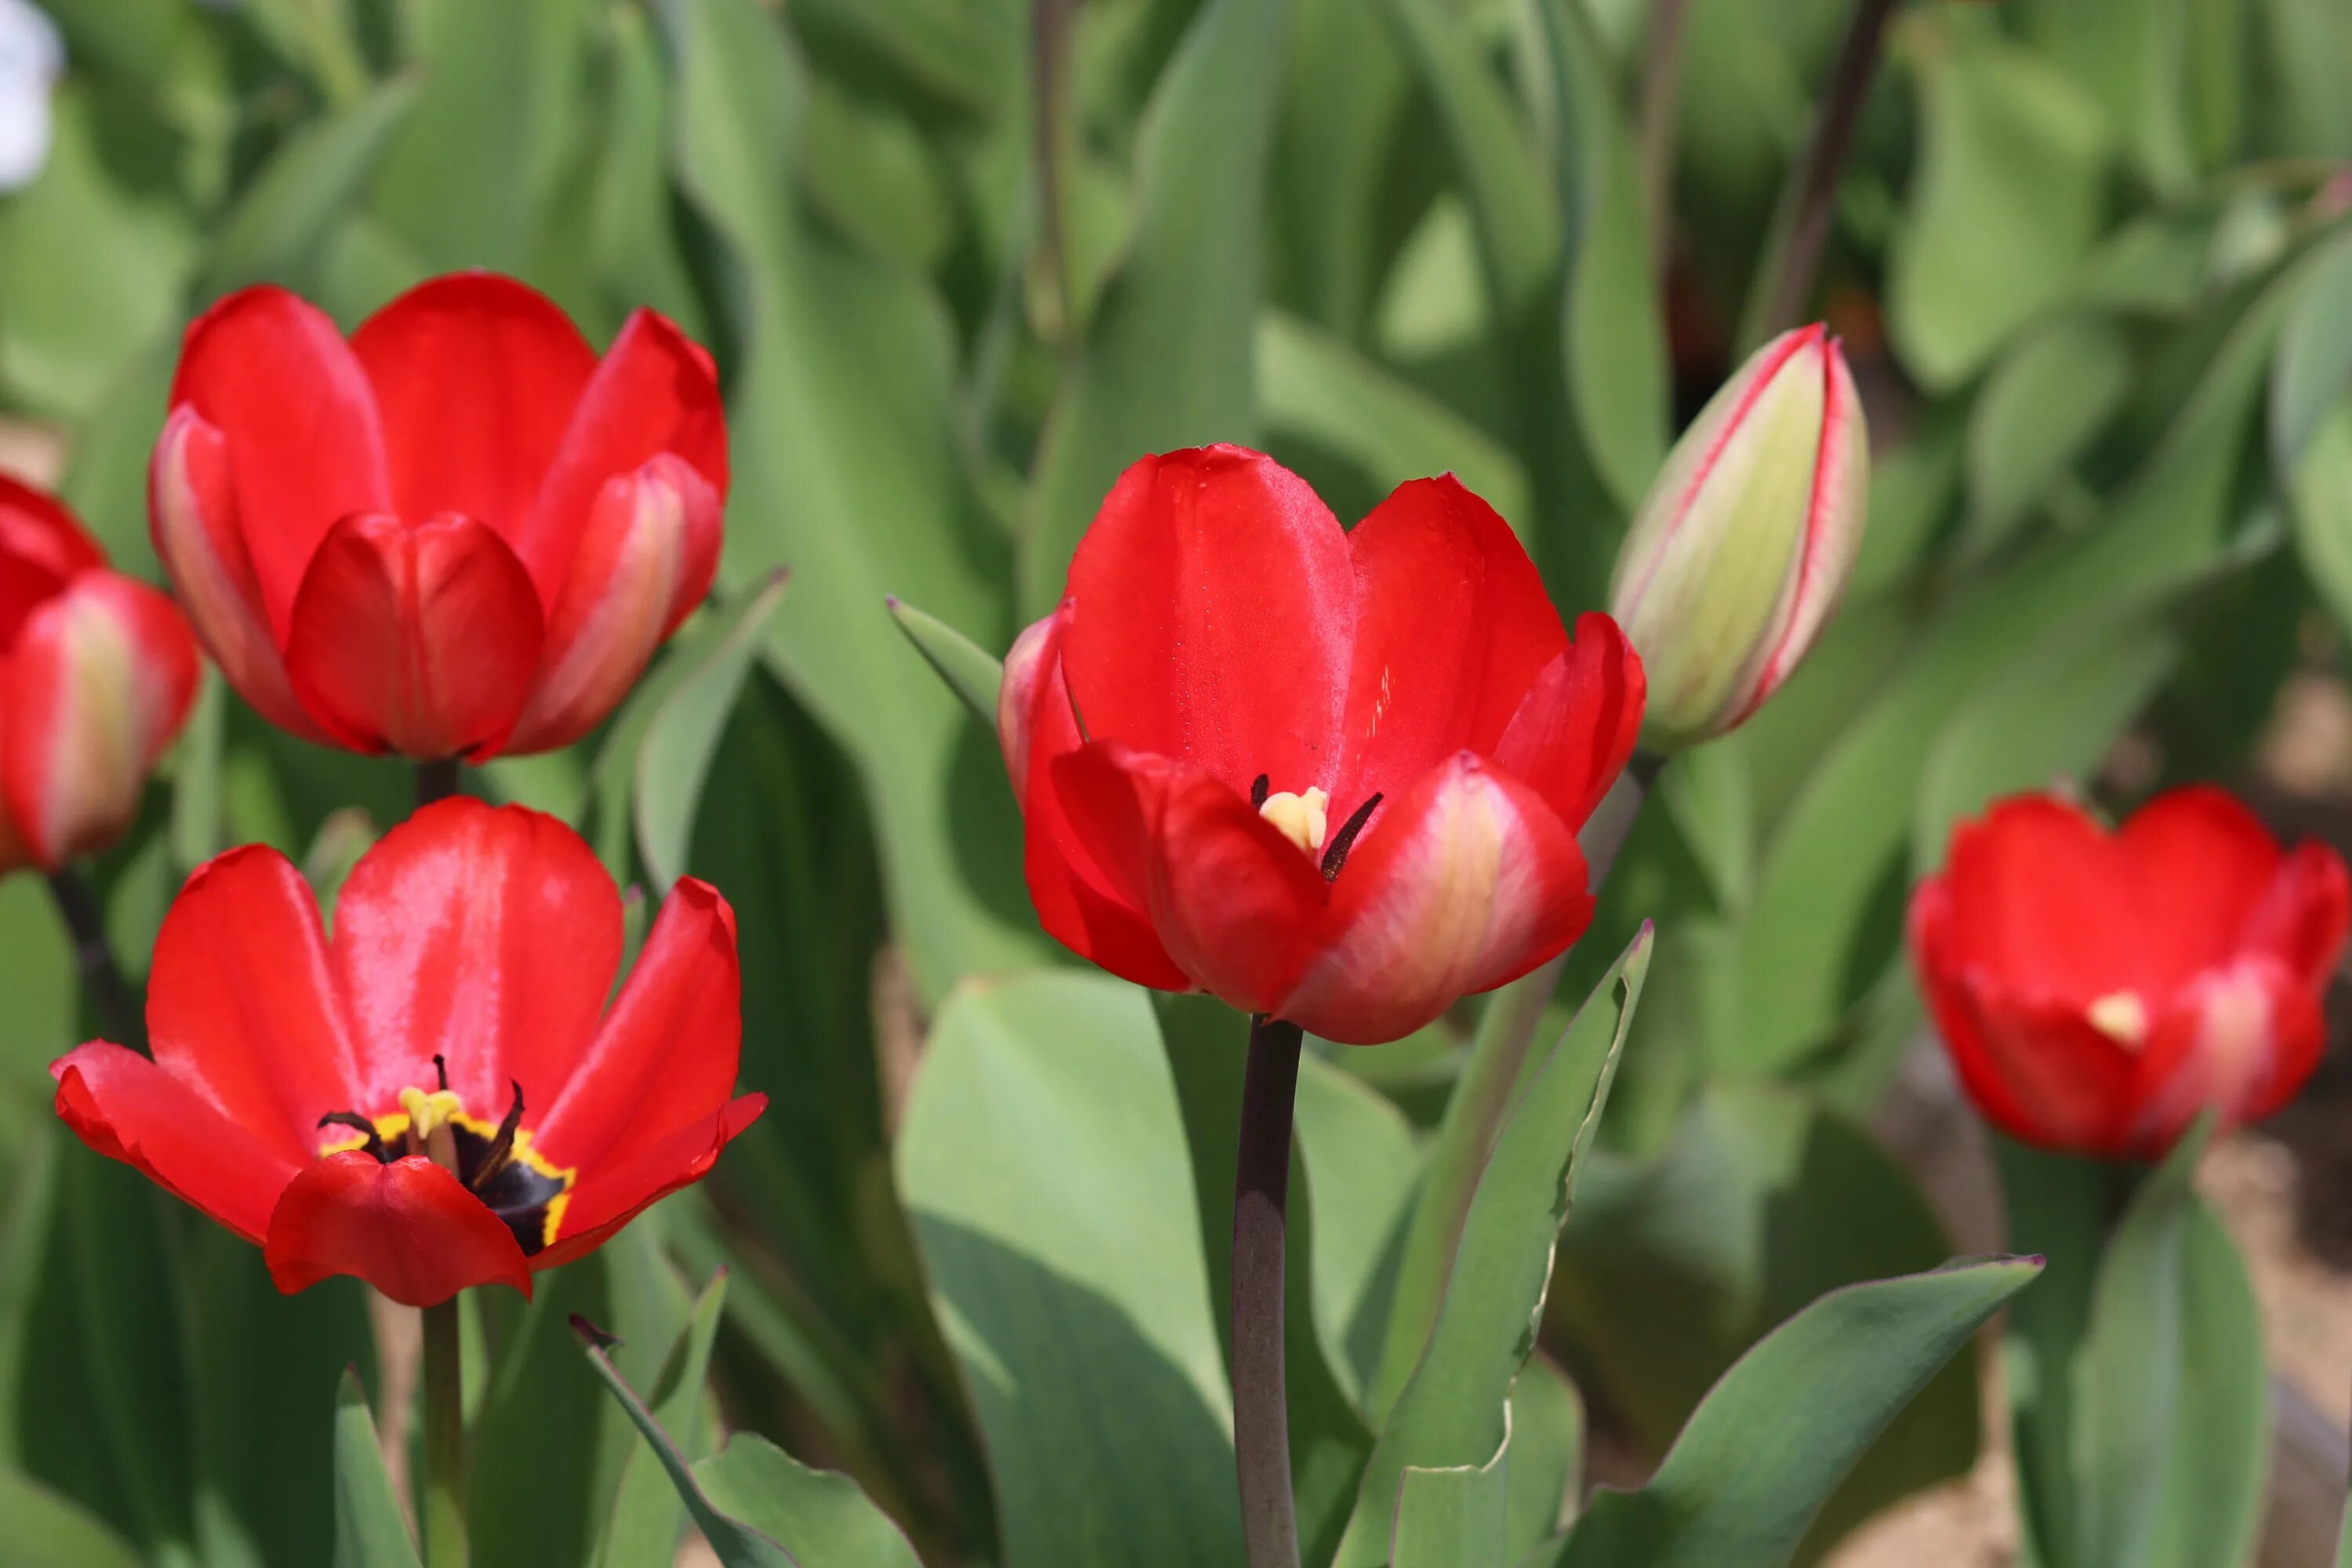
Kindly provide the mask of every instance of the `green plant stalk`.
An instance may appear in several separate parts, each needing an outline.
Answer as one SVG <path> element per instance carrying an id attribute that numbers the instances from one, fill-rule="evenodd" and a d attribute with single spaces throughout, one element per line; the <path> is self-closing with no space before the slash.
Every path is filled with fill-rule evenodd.
<path id="1" fill-rule="evenodd" d="M 415 763 L 415 805 L 419 810 L 459 793 L 458 763 L 455 758 Z"/>
<path id="2" fill-rule="evenodd" d="M 1247 1568 L 1297 1568 L 1300 1561 L 1291 1477 L 1285 1358 L 1286 1202 L 1297 1086 L 1304 1033 L 1298 1025 L 1258 1015 L 1252 1021 L 1241 1112 L 1232 1241 L 1232 1353 L 1236 1467 Z"/>
<path id="3" fill-rule="evenodd" d="M 467 1568 L 469 1547 L 466 1519 L 461 1325 L 458 1297 L 423 1310 L 424 1489 L 421 1514 L 424 1568 Z"/>
<path id="4" fill-rule="evenodd" d="M 143 1054 L 149 1051 L 140 995 L 121 970 L 106 931 L 102 908 L 92 887 L 79 871 L 69 865 L 49 874 L 47 880 L 55 901 L 73 942 L 77 967 L 109 1038 Z"/>

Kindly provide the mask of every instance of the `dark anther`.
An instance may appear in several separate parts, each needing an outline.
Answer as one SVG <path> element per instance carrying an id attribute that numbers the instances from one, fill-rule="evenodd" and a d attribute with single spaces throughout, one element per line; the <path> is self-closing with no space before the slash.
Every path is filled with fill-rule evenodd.
<path id="1" fill-rule="evenodd" d="M 508 1163 L 524 1110 L 522 1092 L 518 1080 L 509 1079 L 513 1093 L 512 1102 L 478 1168 L 471 1184 L 478 1189 Z"/>
<path id="2" fill-rule="evenodd" d="M 1335 879 L 1344 863 L 1353 843 L 1383 797 L 1382 793 L 1375 791 L 1359 806 L 1327 846 L 1321 863 L 1321 870 L 1327 880 Z"/>
<path id="3" fill-rule="evenodd" d="M 437 1082 L 437 1089 L 446 1091 L 449 1089 L 445 1059 L 442 1055 L 436 1053 L 431 1058 L 436 1068 Z"/>
<path id="4" fill-rule="evenodd" d="M 364 1136 L 364 1151 L 382 1163 L 388 1163 L 390 1158 L 376 1128 L 371 1121 L 356 1112 L 347 1110 L 330 1113 L 321 1117 L 317 1124 L 320 1129 L 334 1124 L 362 1132 Z"/>
<path id="5" fill-rule="evenodd" d="M 1263 773 L 1256 776 L 1251 786 L 1249 799 L 1254 809 L 1263 807 L 1269 795 L 1270 775 Z"/>

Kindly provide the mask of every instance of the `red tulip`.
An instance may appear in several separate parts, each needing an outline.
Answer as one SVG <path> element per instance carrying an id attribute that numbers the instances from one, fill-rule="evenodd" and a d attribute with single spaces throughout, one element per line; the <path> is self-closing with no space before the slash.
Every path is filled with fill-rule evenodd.
<path id="1" fill-rule="evenodd" d="M 53 870 L 76 855 L 101 848 L 119 837 L 136 814 L 145 780 L 183 724 L 196 689 L 199 668 L 195 642 L 176 607 L 161 592 L 109 570 L 104 553 L 60 502 L 19 482 L 0 476 L 0 873 L 28 863 Z"/>
<path id="2" fill-rule="evenodd" d="M 1407 1035 L 1466 994 L 1502 984 L 1560 952 L 1585 929 L 1593 905 L 1575 834 L 1628 759 L 1642 721 L 1641 664 L 1608 616 L 1582 616 L 1572 647 L 1527 556 L 1502 519 L 1450 477 L 1405 484 L 1349 533 L 1303 481 L 1265 457 L 1217 446 L 1143 459 L 1122 475 L 1076 551 L 1061 609 L 1025 631 L 1007 659 L 999 722 L 1008 769 L 1025 806 L 1027 884 L 1045 929 L 1078 954 L 1146 986 L 1208 990 L 1240 1009 L 1278 1016 L 1333 1040 L 1367 1044 Z"/>
<path id="3" fill-rule="evenodd" d="M 717 563 L 728 468 L 724 423 L 709 358 L 656 313 L 637 311 L 601 361 L 555 305 L 518 281 L 465 273 L 422 284 L 370 318 L 346 343 L 325 315 L 281 289 L 251 288 L 218 302 L 189 329 L 150 478 L 152 536 L 201 636 L 236 689 L 271 722 L 316 741 L 426 759 L 546 750 L 576 741 L 613 708 L 660 644 L 706 594 Z"/>
<path id="4" fill-rule="evenodd" d="M 622 905 L 613 883 L 581 838 L 552 817 L 458 797 L 424 809 L 364 854 L 341 890 L 329 940 L 309 889 L 286 858 L 260 846 L 230 850 L 196 870 L 167 915 L 156 945 L 147 1012 L 154 1059 L 109 1043 L 86 1044 L 52 1064 L 58 1112 L 93 1150 L 128 1163 L 263 1249 L 275 1283 L 289 1294 L 335 1274 L 357 1275 L 399 1302 L 432 1306 L 467 1286 L 501 1282 L 530 1295 L 532 1273 L 588 1253 L 656 1198 L 699 1178 L 765 1105 L 761 1094 L 731 1099 L 740 1038 L 740 978 L 732 910 L 706 883 L 682 879 L 665 903 L 626 984 L 605 1009 L 622 952 Z"/>
<path id="5" fill-rule="evenodd" d="M 2250 812 L 2221 790 L 2192 786 L 2158 796 L 2111 835 L 2074 805 L 2044 795 L 2015 796 L 1955 830 L 1946 869 L 1919 884 L 1910 903 L 1910 943 L 1922 986 L 1960 1079 L 1986 1117 L 2016 1138 L 2044 1148 L 2113 1158 L 2156 1159 L 2209 1106 L 2227 1127 L 2265 1117 L 2289 1100 L 2314 1070 L 2325 1043 L 2320 997 L 2343 950 L 2352 910 L 2343 858 L 2315 842 L 2284 852 Z"/>

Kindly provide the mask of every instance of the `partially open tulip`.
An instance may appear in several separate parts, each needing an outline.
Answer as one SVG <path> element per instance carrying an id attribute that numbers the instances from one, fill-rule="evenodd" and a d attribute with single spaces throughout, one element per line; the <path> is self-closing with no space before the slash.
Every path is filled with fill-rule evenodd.
<path id="1" fill-rule="evenodd" d="M 0 476 L 0 873 L 27 864 L 53 870 L 76 855 L 104 848 L 121 835 L 135 816 L 147 777 L 180 730 L 196 689 L 199 666 L 194 640 L 173 604 L 161 592 L 109 570 L 104 553 L 59 501 L 15 480 Z"/>
<path id="2" fill-rule="evenodd" d="M 427 282 L 389 303 L 346 342 L 324 314 L 282 289 L 254 287 L 222 300 L 189 328 L 149 483 L 153 538 L 203 639 L 239 692 L 272 722 L 316 741 L 426 759 L 546 750 L 579 739 L 616 704 L 660 644 L 707 592 L 718 558 L 728 471 L 724 422 L 709 358 L 656 313 L 636 312 L 601 360 L 553 303 L 511 279 L 465 273 Z"/>
<path id="3" fill-rule="evenodd" d="M 1620 552 L 1612 588 L 1612 610 L 1642 657 L 1651 682 L 1648 718 L 1652 741 L 1663 749 L 1685 746 L 1725 732 L 1744 721 L 1794 672 L 1833 608 L 1851 571 L 1864 529 L 1867 485 L 1867 435 L 1855 387 L 1839 345 L 1818 324 L 1786 333 L 1759 350 L 1713 398 L 1671 451 Z"/>
<path id="4" fill-rule="evenodd" d="M 2326 1041 L 2320 998 L 2344 948 L 2352 906 L 2343 858 L 2315 842 L 2284 851 L 2245 807 L 2219 789 L 2191 786 L 2158 796 L 2111 834 L 2074 805 L 2043 795 L 2015 796 L 1955 830 L 1946 868 L 1917 886 L 1910 904 L 1910 944 L 1920 982 L 1960 1079 L 1987 1118 L 2016 1138 L 2044 1148 L 2098 1156 L 2154 1160 L 2209 1106 L 2225 1128 L 2267 1116 L 2293 1096 L 2315 1067 Z"/>
<path id="5" fill-rule="evenodd" d="M 278 853 L 257 846 L 228 851 L 196 870 L 169 912 L 157 941 L 147 1009 L 153 1059 L 109 1043 L 86 1044 L 52 1064 L 58 1112 L 91 1149 L 128 1163 L 263 1249 L 273 1279 L 289 1294 L 332 1275 L 355 1275 L 407 1305 L 431 1306 L 470 1286 L 500 1282 L 530 1295 L 532 1273 L 586 1254 L 656 1198 L 699 1178 L 764 1106 L 764 1096 L 732 1097 L 740 1038 L 740 978 L 732 910 L 709 885 L 682 879 L 664 904 L 627 982 L 606 1007 L 623 950 L 622 900 L 593 852 L 565 826 L 539 813 L 457 798 L 424 809 L 363 855 L 339 893 L 331 940 L 300 874 Z"/>
<path id="6" fill-rule="evenodd" d="M 1301 479 L 1258 453 L 1217 446 L 1142 459 L 1119 479 L 1076 551 L 1061 609 L 1024 632 L 1006 662 L 999 725 L 1008 768 L 1025 811 L 1027 884 L 1045 929 L 1078 954 L 1143 985 L 1200 990 L 1345 1043 L 1373 1043 L 1411 1033 L 1465 994 L 1503 984 L 1562 951 L 1589 923 L 1592 903 L 1575 833 L 1627 761 L 1641 723 L 1642 665 L 1606 616 L 1583 616 L 1572 645 L 1523 550 L 1499 516 L 1450 477 L 1406 483 L 1349 533 Z"/>

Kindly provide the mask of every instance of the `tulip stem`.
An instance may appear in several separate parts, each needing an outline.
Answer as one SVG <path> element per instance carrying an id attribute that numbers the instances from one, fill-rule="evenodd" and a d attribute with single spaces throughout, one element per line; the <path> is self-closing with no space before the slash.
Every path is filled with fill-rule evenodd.
<path id="1" fill-rule="evenodd" d="M 425 1487 L 422 1513 L 425 1568 L 467 1568 L 469 1551 L 465 1506 L 460 1310 L 455 1295 L 445 1302 L 423 1309 L 423 1363 L 422 1376 Z"/>
<path id="2" fill-rule="evenodd" d="M 434 761 L 419 762 L 415 766 L 415 805 L 419 810 L 460 793 L 458 763 L 455 757 Z"/>
<path id="3" fill-rule="evenodd" d="M 1248 1568 L 1297 1568 L 1299 1562 L 1288 1441 L 1285 1355 L 1286 1203 L 1302 1030 L 1300 1026 L 1259 1015 L 1252 1021 L 1241 1111 L 1232 1242 L 1231 1334 L 1237 1476 Z"/>
<path id="4" fill-rule="evenodd" d="M 101 1028 L 116 1042 L 142 1052 L 148 1050 L 142 1008 L 136 993 L 121 970 L 107 933 L 101 905 L 88 880 L 72 867 L 63 867 L 47 876 L 53 897 L 73 942 L 79 972 L 96 1009 Z"/>
<path id="5" fill-rule="evenodd" d="M 1740 335 L 1742 355 L 1795 324 L 1809 300 L 1830 230 L 1834 195 L 1863 102 L 1876 69 L 1885 29 L 1895 0 L 1856 0 L 1834 74 L 1813 123 L 1802 158 L 1785 190 L 1769 237 Z"/>

